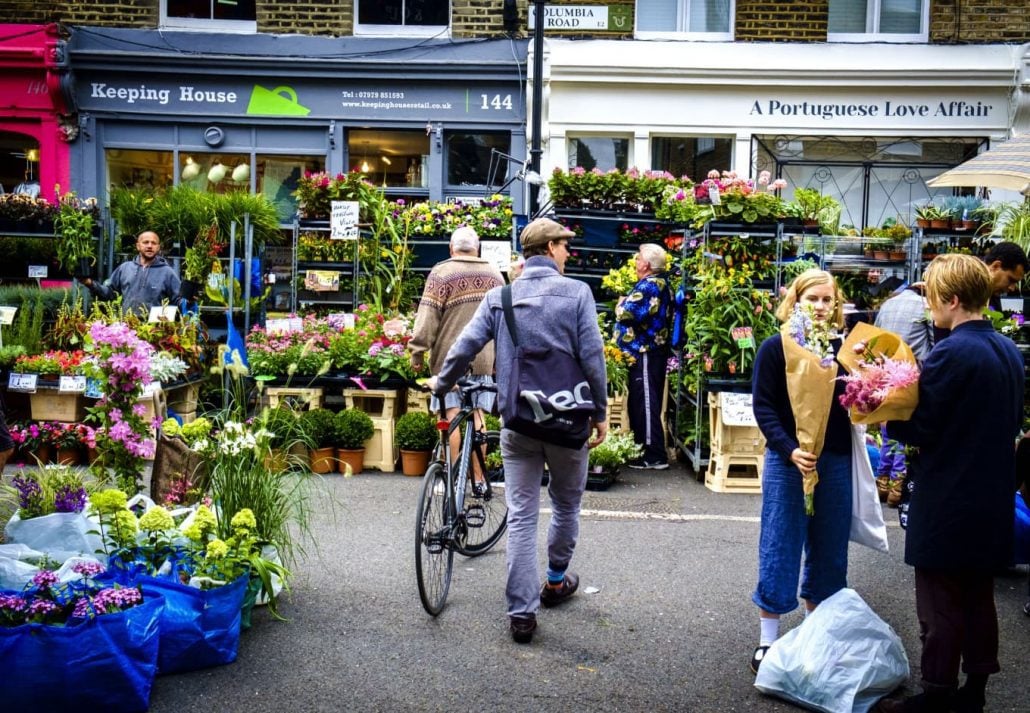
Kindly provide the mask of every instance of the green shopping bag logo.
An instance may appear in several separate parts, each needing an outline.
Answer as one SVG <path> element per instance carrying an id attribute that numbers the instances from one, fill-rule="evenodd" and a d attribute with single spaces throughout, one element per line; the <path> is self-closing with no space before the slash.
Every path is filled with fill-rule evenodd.
<path id="1" fill-rule="evenodd" d="M 288 86 L 279 86 L 271 90 L 259 85 L 255 85 L 247 109 L 247 114 L 256 115 L 269 115 L 306 116 L 312 111 L 299 103 L 296 92 Z"/>

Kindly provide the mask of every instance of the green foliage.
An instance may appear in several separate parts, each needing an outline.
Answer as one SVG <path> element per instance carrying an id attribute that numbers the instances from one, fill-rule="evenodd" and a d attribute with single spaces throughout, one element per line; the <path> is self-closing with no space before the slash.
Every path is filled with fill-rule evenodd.
<path id="1" fill-rule="evenodd" d="M 438 440 L 438 434 L 436 426 L 436 419 L 431 415 L 425 412 L 409 412 L 399 418 L 395 427 L 395 441 L 398 447 L 405 450 L 426 451 L 431 450 Z"/>
<path id="2" fill-rule="evenodd" d="M 22 346 L 27 354 L 36 354 L 43 350 L 42 333 L 46 310 L 47 300 L 43 292 L 37 290 L 26 292 L 21 303 L 13 325 L 4 328 L 4 346 L 11 346 L 18 345 Z M 11 304 L 10 302 L 4 302 L 0 293 L 0 303 Z M 60 294 L 66 294 L 63 290 Z"/>
<path id="3" fill-rule="evenodd" d="M 306 411 L 300 415 L 299 420 L 301 431 L 309 447 L 316 448 L 330 447 L 334 444 L 335 416 L 331 410 L 319 408 Z"/>
<path id="4" fill-rule="evenodd" d="M 74 272 L 79 259 L 89 259 L 91 265 L 96 263 L 96 253 L 93 237 L 95 223 L 94 216 L 95 202 L 80 202 L 73 192 L 61 196 L 59 210 L 54 222 L 57 256 L 59 263 L 70 272 Z"/>
<path id="5" fill-rule="evenodd" d="M 374 424 L 372 420 L 365 412 L 358 409 L 352 408 L 343 410 L 336 414 L 332 438 L 335 445 L 342 449 L 359 449 L 364 447 L 366 442 L 374 435 Z"/>
<path id="6" fill-rule="evenodd" d="M 13 365 L 17 358 L 26 354 L 25 346 L 20 345 L 5 345 L 0 348 L 0 369 L 8 369 Z"/>
<path id="7" fill-rule="evenodd" d="M 291 443 L 301 441 L 303 436 L 297 415 L 290 406 L 281 404 L 276 408 L 268 408 L 263 410 L 256 420 L 259 425 L 273 434 L 271 438 L 271 447 L 281 448 Z"/>
<path id="8" fill-rule="evenodd" d="M 611 471 L 630 461 L 641 457 L 644 449 L 634 441 L 632 433 L 624 433 L 618 430 L 609 432 L 605 441 L 595 448 L 590 449 L 588 456 L 588 465 L 590 469 L 600 468 L 604 471 Z"/>
<path id="9" fill-rule="evenodd" d="M 134 237 L 144 231 L 154 229 L 151 222 L 154 199 L 154 191 L 121 187 L 113 187 L 110 192 L 109 201 L 111 215 L 116 224 L 121 235 Z"/>

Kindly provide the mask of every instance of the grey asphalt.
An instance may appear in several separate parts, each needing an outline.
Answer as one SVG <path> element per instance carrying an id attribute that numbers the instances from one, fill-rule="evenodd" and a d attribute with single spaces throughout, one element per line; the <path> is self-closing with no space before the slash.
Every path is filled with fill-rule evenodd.
<path id="1" fill-rule="evenodd" d="M 472 560 L 456 556 L 450 596 L 443 614 L 434 619 L 422 610 L 417 594 L 413 561 L 415 508 L 420 480 L 393 474 L 365 473 L 351 478 L 327 477 L 313 531 L 317 546 L 297 568 L 293 591 L 281 607 L 289 622 L 273 621 L 263 609 L 255 614 L 253 628 L 242 635 L 238 661 L 224 667 L 158 678 L 151 697 L 151 711 L 412 711 L 786 711 L 798 708 L 758 693 L 747 665 L 758 635 L 757 613 L 749 598 L 754 585 L 760 495 L 711 493 L 682 466 L 665 472 L 628 472 L 606 492 L 587 492 L 580 542 L 571 568 L 581 574 L 581 592 L 559 608 L 540 611 L 538 632 L 530 646 L 515 645 L 508 636 L 504 602 L 505 538 L 489 554 Z M 888 510 L 890 554 L 851 545 L 849 583 L 901 635 L 914 671 L 907 690 L 916 691 L 920 645 L 915 617 L 912 571 L 902 561 L 904 532 L 897 527 L 896 511 Z M 1021 613 L 1028 585 L 1025 566 L 997 579 L 1003 673 L 991 678 L 988 711 L 1029 711 L 1026 683 L 1030 619 Z M 784 631 L 801 623 L 797 611 L 784 619 Z M 540 561 L 544 566 L 544 517 L 541 522 Z"/>

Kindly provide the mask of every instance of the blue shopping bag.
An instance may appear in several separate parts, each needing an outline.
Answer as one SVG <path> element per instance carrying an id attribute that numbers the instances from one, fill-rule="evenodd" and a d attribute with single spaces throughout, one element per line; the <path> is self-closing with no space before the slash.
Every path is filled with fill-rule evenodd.
<path id="1" fill-rule="evenodd" d="M 136 581 L 142 588 L 145 596 L 162 596 L 166 602 L 161 621 L 158 673 L 165 674 L 190 671 L 230 663 L 236 659 L 241 629 L 241 609 L 250 576 L 244 575 L 231 583 L 214 589 L 203 590 L 178 583 L 174 580 L 147 576 L 139 577 Z"/>
<path id="2" fill-rule="evenodd" d="M 101 710 L 107 712 L 124 712 L 147 711 L 158 659 L 159 624 L 165 604 L 163 599 L 150 593 L 141 605 L 119 613 L 102 615 L 79 625 L 63 626 L 28 624 L 12 628 L 0 627 L 0 699 L 4 710 L 15 711 Z"/>
<path id="3" fill-rule="evenodd" d="M 1015 497 L 1015 563 L 1020 564 L 1030 563 L 1030 508 L 1021 494 L 1017 493 Z"/>

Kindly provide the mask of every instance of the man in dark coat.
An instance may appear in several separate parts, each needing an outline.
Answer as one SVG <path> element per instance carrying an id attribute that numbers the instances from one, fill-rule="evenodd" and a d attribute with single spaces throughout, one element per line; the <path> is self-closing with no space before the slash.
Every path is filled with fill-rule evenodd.
<path id="1" fill-rule="evenodd" d="M 145 316 L 149 313 L 150 308 L 159 305 L 164 301 L 172 301 L 180 292 L 180 279 L 174 268 L 160 255 L 160 237 L 152 231 L 145 231 L 138 236 L 136 246 L 138 254 L 134 260 L 125 262 L 118 266 L 105 283 L 97 283 L 87 277 L 83 283 L 96 294 L 99 299 L 110 300 L 121 295 L 123 312 L 133 312 Z"/>
<path id="2" fill-rule="evenodd" d="M 1021 427 L 1024 389 L 1023 360 L 1014 343 L 994 330 L 982 314 L 993 291 L 990 273 L 982 261 L 967 255 L 950 254 L 937 257 L 927 270 L 927 296 L 935 324 L 950 329 L 952 334 L 934 347 L 925 361 L 919 384 L 919 403 L 910 421 L 889 423 L 888 435 L 917 448 L 904 561 L 915 568 L 916 605 L 923 644 L 921 663 L 923 693 L 903 701 L 881 701 L 879 710 L 915 712 L 983 711 L 988 675 L 999 671 L 997 616 L 994 601 L 993 573 L 1011 563 L 1013 552 L 1015 469 L 1015 440 Z M 967 678 L 963 687 L 957 690 L 960 661 Z"/>

